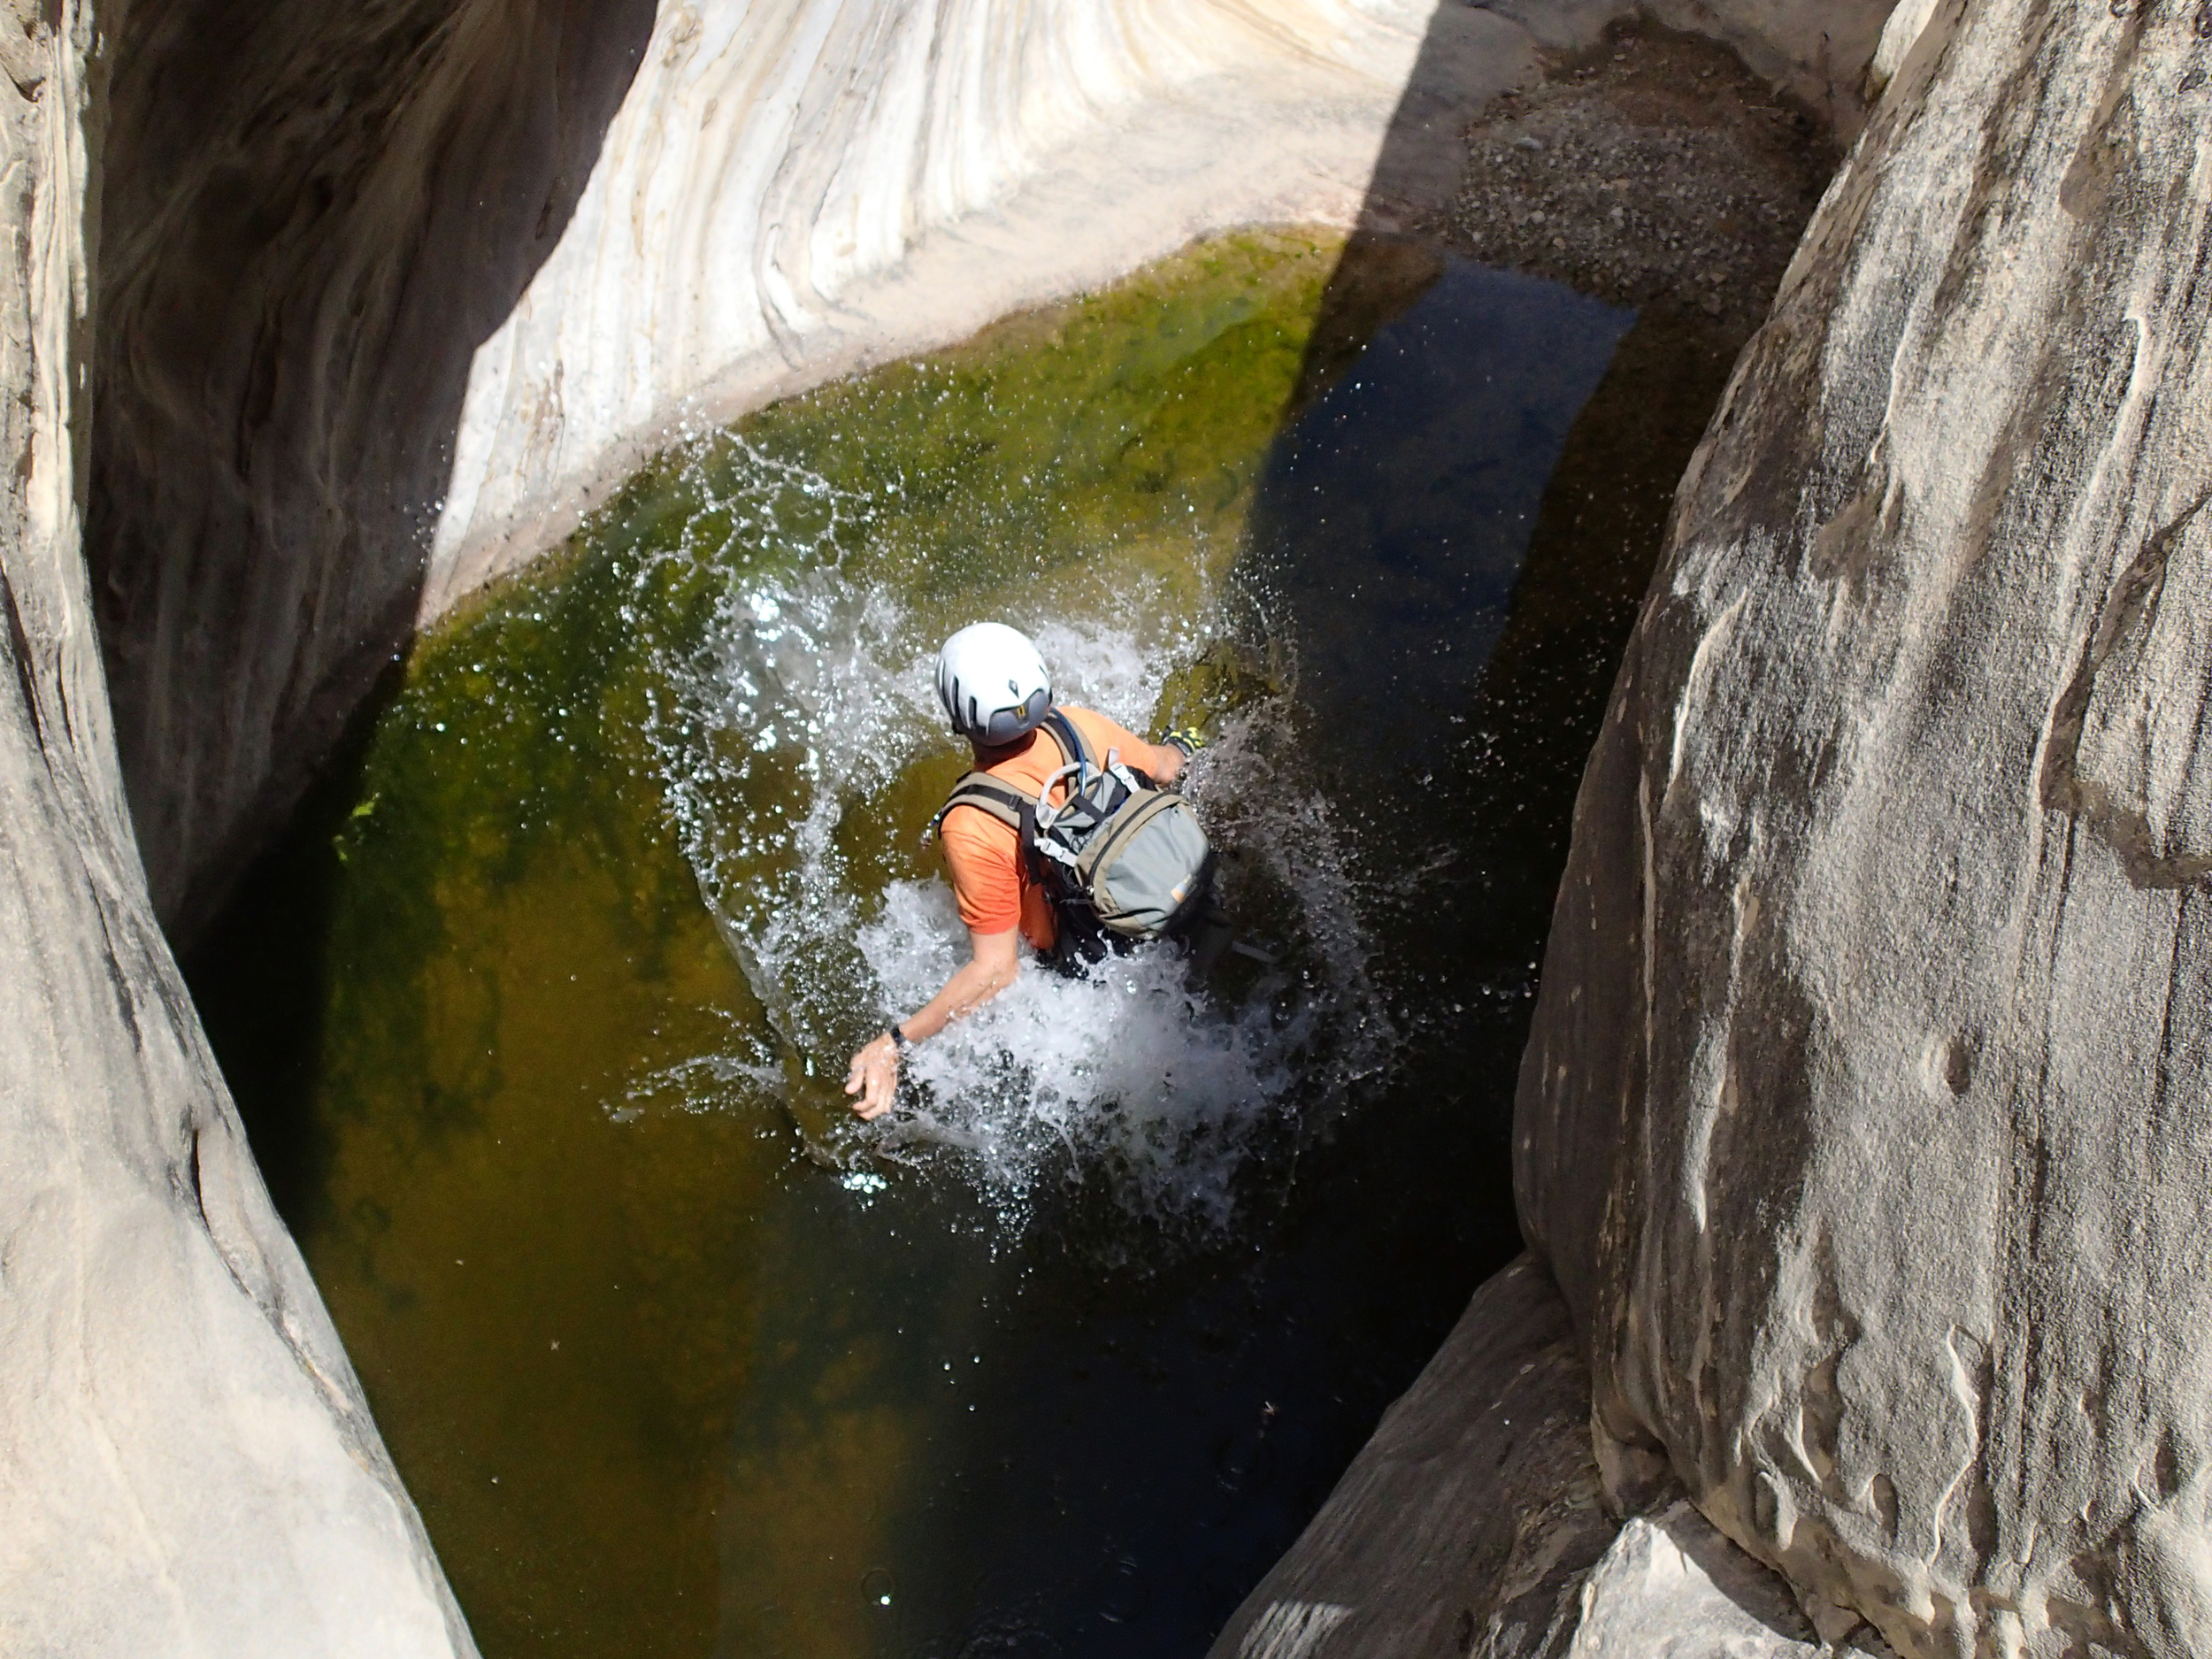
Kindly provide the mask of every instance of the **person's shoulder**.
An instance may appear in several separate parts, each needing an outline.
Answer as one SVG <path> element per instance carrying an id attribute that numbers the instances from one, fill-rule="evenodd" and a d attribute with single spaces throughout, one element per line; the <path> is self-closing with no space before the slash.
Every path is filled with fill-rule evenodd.
<path id="1" fill-rule="evenodd" d="M 1135 733 L 1104 714 L 1078 706 L 1063 704 L 1057 706 L 1095 747 L 1103 748 L 1115 746 L 1138 740 Z"/>
<path id="2" fill-rule="evenodd" d="M 1010 856 L 1019 838 L 1016 830 L 995 814 L 970 803 L 959 803 L 948 810 L 939 825 L 938 836 L 949 854 L 975 853 L 986 856 L 1006 851 Z"/>

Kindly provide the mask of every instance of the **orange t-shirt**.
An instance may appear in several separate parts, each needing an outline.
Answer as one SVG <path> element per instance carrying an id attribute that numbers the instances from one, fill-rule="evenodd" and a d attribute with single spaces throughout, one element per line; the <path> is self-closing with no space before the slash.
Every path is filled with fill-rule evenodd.
<path id="1" fill-rule="evenodd" d="M 963 922 L 976 933 L 987 935 L 1003 933 L 1018 925 L 1037 950 L 1050 951 L 1056 939 L 1056 918 L 1046 892 L 1033 880 L 1020 853 L 1018 831 L 978 808 L 964 806 L 954 809 L 944 819 L 939 834 Z M 1025 745 L 981 770 L 1033 799 L 1050 774 L 1076 757 L 1063 755 L 1058 741 L 1045 729 L 1032 733 Z M 1110 750 L 1119 749 L 1126 758 L 1141 740 L 1108 718 L 1079 708 L 1061 708 L 1102 762 Z M 1065 780 L 1054 792 L 1055 805 L 1065 798 Z"/>

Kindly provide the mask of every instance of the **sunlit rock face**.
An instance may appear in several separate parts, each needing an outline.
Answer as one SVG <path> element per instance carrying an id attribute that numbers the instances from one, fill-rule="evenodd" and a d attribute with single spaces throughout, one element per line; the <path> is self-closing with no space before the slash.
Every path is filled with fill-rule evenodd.
<path id="1" fill-rule="evenodd" d="M 509 321 L 477 356 L 422 609 L 425 616 L 570 527 L 597 485 L 689 421 L 713 420 L 829 374 L 949 341 L 1024 304 L 1103 281 L 1217 227 L 1248 222 L 1389 223 L 1432 206 L 1457 172 L 1456 135 L 1469 113 L 1532 70 L 1540 49 L 1581 46 L 1629 7 L 1609 0 L 1509 0 L 1482 8 L 1434 0 L 1296 0 L 1262 8 L 1226 0 L 1163 6 L 1148 0 L 949 0 L 909 7 L 830 0 L 779 0 L 779 4 L 668 5 L 570 231 Z M 1740 47 L 1755 64 L 1854 126 L 1864 66 L 1886 5 L 1684 1 L 1663 12 Z"/>
<path id="2" fill-rule="evenodd" d="M 855 367 L 957 338 L 1005 312 L 1113 279 L 1212 228 L 1271 220 L 1387 226 L 1440 201 L 1456 173 L 1456 132 L 1484 101 L 1533 72 L 1540 50 L 1590 42 L 1624 0 L 1289 0 L 1279 5 L 1144 0 L 399 0 L 368 7 L 273 6 L 247 0 L 143 0 L 112 20 L 115 122 L 104 200 L 89 548 L 127 780 L 159 913 L 180 938 L 194 934 L 283 816 L 411 628 L 566 533 L 609 482 L 682 430 Z M 1660 15 L 1720 36 L 1849 127 L 1879 3 L 1669 0 Z"/>
<path id="3" fill-rule="evenodd" d="M 272 1210 L 150 902 L 125 802 L 80 542 L 86 426 L 81 328 L 90 273 L 82 215 L 96 168 L 99 96 L 88 9 L 10 3 L 0 14 L 0 150 L 10 181 L 0 220 L 19 258 L 0 286 L 0 440 L 12 461 L 0 488 L 0 1651 L 22 1655 L 296 1654 L 442 1659 L 475 1651 L 299 1256 Z"/>
<path id="4" fill-rule="evenodd" d="M 1256 8 L 1234 0 L 942 0 L 916 6 L 817 0 L 694 3 L 664 6 L 645 61 L 568 233 L 507 322 L 477 354 L 423 607 L 425 617 L 571 526 L 598 486 L 687 423 L 718 419 L 827 375 L 956 339 L 1025 304 L 1106 281 L 1217 227 L 1251 222 L 1352 222 L 1425 42 L 1440 146 L 1452 137 L 1451 110 L 1476 105 L 1527 70 L 1529 32 L 1487 12 L 1434 0 L 1297 0 Z"/>
<path id="5" fill-rule="evenodd" d="M 2211 63 L 2196 8 L 1948 0 L 1902 19 L 1888 96 L 1829 197 L 1685 481 L 1675 532 L 1585 783 L 1519 1098 L 1517 1173 L 1527 1233 L 1556 1274 L 1591 1353 L 1601 1460 L 1621 1496 L 1671 1471 L 1724 1530 L 1815 1597 L 1857 1609 L 1907 1655 L 2211 1652 L 2212 1133 L 2209 685 L 2212 681 L 2212 362 L 2204 286 L 2212 167 L 2200 135 Z"/>

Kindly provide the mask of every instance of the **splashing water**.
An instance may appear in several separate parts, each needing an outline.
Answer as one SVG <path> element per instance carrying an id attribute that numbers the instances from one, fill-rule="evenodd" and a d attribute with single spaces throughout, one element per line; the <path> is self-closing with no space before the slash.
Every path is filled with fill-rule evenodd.
<path id="1" fill-rule="evenodd" d="M 1537 511 L 1555 446 L 1620 324 L 1516 279 L 1436 284 L 1448 309 L 1374 351 L 1276 443 L 1332 258 L 1266 238 L 1196 250 L 1169 272 L 937 357 L 821 389 L 654 462 L 612 496 L 563 556 L 426 638 L 355 772 L 339 777 L 198 979 L 256 1142 L 486 1653 L 769 1652 L 1200 1651 L 1515 1237 L 1504 1171 L 1513 1080 L 1570 802 L 1641 579 L 1617 566 L 1632 539 L 1575 527 L 1624 455 L 1645 465 L 1649 376 L 1621 380 L 1609 438 L 1559 487 L 1573 514 Z M 917 1054 L 902 1118 L 864 1129 L 838 1087 L 851 1048 L 929 992 L 965 949 L 924 826 L 964 766 L 931 697 L 929 657 L 952 627 L 991 616 L 1031 626 L 1069 696 L 1143 730 L 1214 717 L 1193 795 L 1223 856 L 1222 894 L 1271 964 L 1232 957 L 1199 997 L 1171 956 L 1139 954 L 1083 982 L 1029 972 L 1006 998 Z M 1710 394 L 1637 499 L 1647 559 Z M 1550 529 L 1505 626 L 1505 593 L 1539 520 Z M 855 1595 L 869 1564 L 897 1575 L 895 1606 Z M 1580 597 L 1621 609 L 1584 630 Z"/>
<path id="2" fill-rule="evenodd" d="M 1284 1048 L 1263 1009 L 1224 1017 L 1187 987 L 1181 960 L 1167 950 L 1105 963 L 1079 979 L 1031 972 L 964 1024 L 915 1053 L 909 1068 L 931 1103 L 884 1132 L 879 1143 L 892 1155 L 933 1144 L 969 1152 L 979 1179 L 1000 1202 L 1002 1221 L 1018 1217 L 1036 1171 L 1063 1153 L 1077 1166 L 1095 1161 L 1125 1177 L 1124 1195 L 1149 1212 L 1169 1210 L 1225 1224 L 1230 1208 L 1225 1161 L 1291 1081 Z M 894 889 L 880 918 L 863 929 L 857 944 L 892 1000 L 914 1004 L 933 994 L 959 961 L 964 944 L 948 893 L 937 884 L 905 883 Z"/>
<path id="3" fill-rule="evenodd" d="M 672 694 L 648 725 L 665 797 L 702 892 L 784 1047 L 781 1094 L 820 1159 L 855 1171 L 878 1162 L 958 1169 L 979 1186 L 1003 1225 L 1023 1225 L 1043 1178 L 1103 1176 L 1125 1206 L 1147 1217 L 1219 1227 L 1231 1220 L 1234 1179 L 1266 1126 L 1325 1119 L 1333 1094 L 1377 1071 L 1391 1037 L 1369 980 L 1359 898 L 1324 803 L 1270 732 L 1284 708 L 1240 710 L 1193 772 L 1192 794 L 1225 857 L 1225 896 L 1268 921 L 1244 932 L 1267 963 L 1233 1002 L 1191 986 L 1179 952 L 1151 947 L 1069 978 L 1031 968 L 1001 997 L 910 1056 L 904 1109 L 872 1129 L 849 1119 L 839 1090 L 847 1054 L 886 1022 L 928 1000 L 964 957 L 967 940 L 941 875 L 906 879 L 856 860 L 839 833 L 849 816 L 898 813 L 891 795 L 918 767 L 957 765 L 930 686 L 934 636 L 885 588 L 863 586 L 827 556 L 808 568 L 763 577 L 757 560 L 731 572 L 702 643 L 660 668 Z M 1158 585 L 1140 582 L 1113 619 L 1018 616 L 1053 667 L 1059 696 L 1144 729 L 1173 671 L 1196 658 L 1221 627 L 1217 614 L 1160 618 Z M 693 1103 L 736 1079 L 757 1092 L 765 1069 L 753 1054 L 708 1058 L 634 1088 L 631 1105 L 669 1094 Z"/>

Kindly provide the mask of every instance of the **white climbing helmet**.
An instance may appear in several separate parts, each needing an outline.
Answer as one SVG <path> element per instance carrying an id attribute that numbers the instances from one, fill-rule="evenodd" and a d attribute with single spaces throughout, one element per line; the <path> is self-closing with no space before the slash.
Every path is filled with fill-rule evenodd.
<path id="1" fill-rule="evenodd" d="M 956 733 L 987 748 L 1007 744 L 1038 727 L 1053 703 L 1049 677 L 1040 654 L 1027 637 L 1007 625 L 980 622 L 961 629 L 946 641 L 937 658 L 937 687 Z"/>

